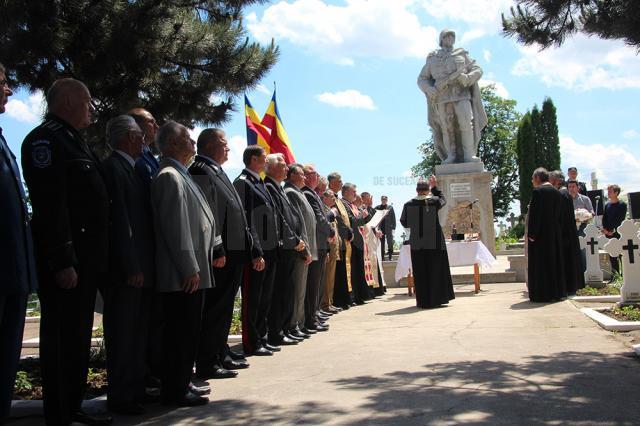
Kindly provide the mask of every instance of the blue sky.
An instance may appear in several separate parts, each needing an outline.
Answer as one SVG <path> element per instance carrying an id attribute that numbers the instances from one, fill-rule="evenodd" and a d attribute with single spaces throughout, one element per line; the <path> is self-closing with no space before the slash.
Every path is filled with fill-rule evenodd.
<path id="1" fill-rule="evenodd" d="M 635 51 L 622 43 L 578 36 L 569 39 L 562 48 L 540 51 L 535 47 L 525 48 L 500 34 L 500 14 L 509 10 L 512 0 L 349 0 L 343 1 L 289 0 L 275 2 L 246 10 L 245 23 L 252 38 L 266 44 L 273 38 L 280 47 L 281 59 L 257 89 L 248 93 L 254 107 L 260 114 L 266 109 L 275 80 L 278 88 L 278 107 L 298 161 L 315 163 L 321 174 L 339 170 L 344 180 L 356 183 L 360 190 L 372 192 L 376 201 L 385 193 L 398 207 L 413 195 L 415 186 L 408 173 L 409 168 L 420 160 L 416 146 L 428 138 L 425 98 L 416 85 L 416 79 L 428 53 L 436 47 L 439 30 L 449 27 L 457 32 L 457 46 L 466 48 L 484 70 L 482 84 L 495 83 L 501 95 L 516 100 L 520 111 L 526 111 L 549 95 L 557 107 L 561 141 L 562 167 L 577 166 L 582 180 L 589 181 L 589 173 L 597 171 L 600 184 L 620 183 L 626 191 L 640 191 L 640 180 L 637 176 L 640 168 L 640 125 L 638 121 L 640 86 L 640 60 Z M 42 95 L 17 91 L 0 119 L 0 123 L 13 151 L 18 155 L 20 143 L 26 134 L 39 120 Z M 227 169 L 232 178 L 239 172 L 241 153 L 246 141 L 242 99 L 238 99 L 239 111 L 224 127 L 233 149 Z M 195 128 L 194 137 L 202 129 Z"/>

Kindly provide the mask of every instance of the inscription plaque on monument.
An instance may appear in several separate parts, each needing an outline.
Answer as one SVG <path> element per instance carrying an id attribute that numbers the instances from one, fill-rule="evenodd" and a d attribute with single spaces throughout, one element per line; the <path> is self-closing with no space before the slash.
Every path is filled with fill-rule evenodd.
<path id="1" fill-rule="evenodd" d="M 470 182 L 466 182 L 462 183 L 451 183 L 449 187 L 450 192 L 449 193 L 450 198 L 463 198 L 468 199 L 472 197 L 472 190 Z"/>

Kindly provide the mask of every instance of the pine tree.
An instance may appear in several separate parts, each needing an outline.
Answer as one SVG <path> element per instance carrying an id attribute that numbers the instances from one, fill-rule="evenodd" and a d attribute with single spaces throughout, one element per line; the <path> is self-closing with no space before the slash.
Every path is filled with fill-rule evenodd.
<path id="1" fill-rule="evenodd" d="M 541 117 L 543 136 L 546 154 L 546 160 L 545 167 L 550 171 L 559 169 L 561 161 L 559 135 L 557 121 L 556 109 L 551 99 L 547 97 L 544 101 L 542 106 Z"/>
<path id="2" fill-rule="evenodd" d="M 533 189 L 531 179 L 533 172 L 537 166 L 535 162 L 535 134 L 531 118 L 531 113 L 527 112 L 522 119 L 517 134 L 517 148 L 519 172 L 520 211 L 524 216 L 527 212 L 532 190 Z"/>
<path id="3" fill-rule="evenodd" d="M 277 61 L 278 49 L 274 44 L 264 47 L 249 41 L 242 23 L 242 8 L 265 0 L 194 1 L 172 0 L 116 0 L 32 1 L 4 0 L 0 17 L 0 55 L 14 83 L 31 91 L 47 89 L 56 78 L 72 77 L 83 81 L 91 91 L 97 111 L 97 122 L 88 129 L 90 142 L 102 141 L 107 119 L 137 105 L 149 109 L 159 122 L 171 119 L 191 127 L 198 123 L 209 125 L 224 122 L 234 107 L 234 98 L 258 83 Z"/>
<path id="4" fill-rule="evenodd" d="M 544 143 L 543 142 L 543 126 L 540 111 L 536 104 L 535 104 L 530 112 L 530 116 L 531 124 L 533 129 L 534 137 L 534 162 L 537 167 L 544 167 L 544 164 L 546 164 L 547 157 Z"/>
<path id="5" fill-rule="evenodd" d="M 511 8 L 511 18 L 502 17 L 503 32 L 508 36 L 517 37 L 518 41 L 526 45 L 538 44 L 545 48 L 555 45 L 560 47 L 567 37 L 579 32 L 590 36 L 594 35 L 606 39 L 621 39 L 630 46 L 640 47 L 640 1 L 636 0 L 516 0 L 516 8 Z"/>

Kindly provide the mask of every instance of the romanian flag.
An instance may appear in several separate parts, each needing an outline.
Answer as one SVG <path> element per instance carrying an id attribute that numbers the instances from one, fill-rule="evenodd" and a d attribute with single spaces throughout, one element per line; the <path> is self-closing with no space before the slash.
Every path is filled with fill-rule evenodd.
<path id="1" fill-rule="evenodd" d="M 286 163 L 290 164 L 295 162 L 295 158 L 289 140 L 278 111 L 276 100 L 276 93 L 275 88 L 271 101 L 263 118 L 261 124 L 272 130 L 269 140 L 270 152 L 273 153 L 281 153 L 284 155 Z"/>
<path id="2" fill-rule="evenodd" d="M 247 96 L 245 94 L 245 113 L 247 133 L 247 145 L 258 145 L 264 148 L 266 154 L 273 152 L 270 148 L 268 140 L 269 141 L 271 136 L 268 129 L 260 122 L 260 119 L 257 113 L 253 108 Z"/>

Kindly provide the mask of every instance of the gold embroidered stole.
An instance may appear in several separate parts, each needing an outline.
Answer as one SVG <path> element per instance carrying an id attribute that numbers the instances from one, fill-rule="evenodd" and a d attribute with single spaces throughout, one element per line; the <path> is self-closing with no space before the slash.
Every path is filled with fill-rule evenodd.
<path id="1" fill-rule="evenodd" d="M 350 262 L 351 254 L 351 246 L 350 242 L 345 239 L 344 241 L 346 250 L 345 253 L 345 263 L 347 280 L 348 290 L 350 292 L 352 291 L 351 278 L 351 266 Z M 336 199 L 336 207 L 342 218 L 346 226 L 351 228 L 351 224 L 346 208 L 340 199 Z"/>

